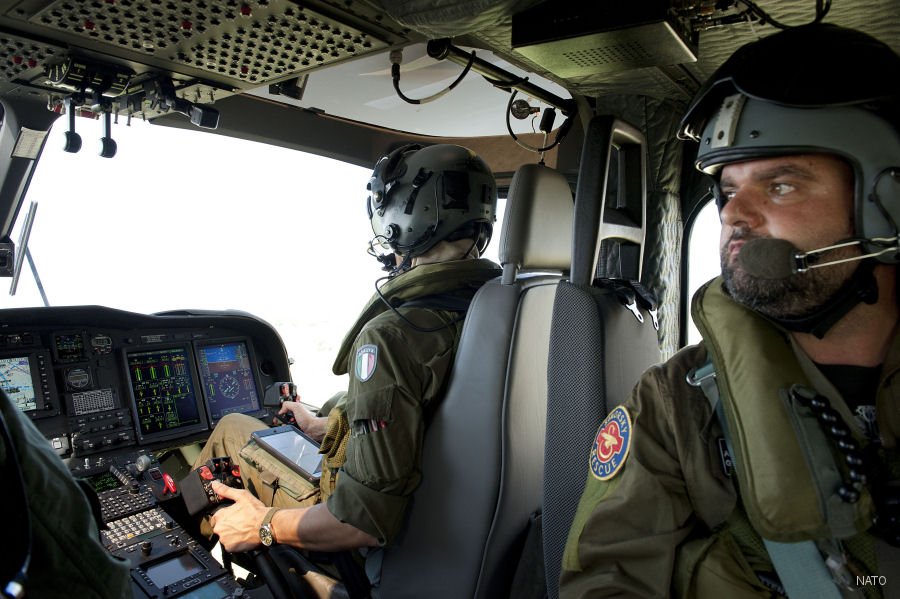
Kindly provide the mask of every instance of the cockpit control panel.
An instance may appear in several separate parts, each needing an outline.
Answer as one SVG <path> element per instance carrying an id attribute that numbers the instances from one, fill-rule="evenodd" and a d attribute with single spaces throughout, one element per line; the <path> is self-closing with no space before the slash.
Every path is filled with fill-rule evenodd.
<path id="1" fill-rule="evenodd" d="M 241 312 L 174 313 L 163 315 L 142 315 L 93 306 L 34 310 L 5 310 L 0 325 L 0 386 L 22 412 L 28 415 L 63 459 L 78 459 L 130 447 L 165 448 L 204 438 L 221 418 L 233 412 L 262 417 L 265 413 L 262 400 L 265 388 L 273 382 L 290 378 L 286 354 L 280 337 L 266 322 Z"/>
<path id="2" fill-rule="evenodd" d="M 41 432 L 75 476 L 88 480 L 97 494 L 104 527 L 100 539 L 109 552 L 131 563 L 131 587 L 135 597 L 200 599 L 224 597 L 272 598 L 267 588 L 243 588 L 186 528 L 180 486 L 156 459 L 168 451 L 206 438 L 219 419 L 235 412 L 271 420 L 264 404 L 265 390 L 277 381 L 290 380 L 289 364 L 283 343 L 275 330 L 261 319 L 242 312 L 178 312 L 155 315 L 143 315 L 94 306 L 0 310 L 0 387 Z"/>

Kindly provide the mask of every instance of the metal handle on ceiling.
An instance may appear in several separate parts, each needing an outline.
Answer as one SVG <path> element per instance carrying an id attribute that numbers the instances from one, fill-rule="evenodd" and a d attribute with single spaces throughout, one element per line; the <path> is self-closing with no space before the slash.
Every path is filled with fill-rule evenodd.
<path id="1" fill-rule="evenodd" d="M 574 115 L 577 111 L 576 102 L 572 99 L 564 99 L 529 82 L 524 78 L 507 71 L 471 54 L 452 44 L 449 38 L 428 41 L 427 52 L 430 57 L 439 60 L 445 59 L 465 67 L 471 62 L 471 70 L 495 82 L 500 87 L 511 88 L 537 99 L 558 109 L 567 117 Z"/>

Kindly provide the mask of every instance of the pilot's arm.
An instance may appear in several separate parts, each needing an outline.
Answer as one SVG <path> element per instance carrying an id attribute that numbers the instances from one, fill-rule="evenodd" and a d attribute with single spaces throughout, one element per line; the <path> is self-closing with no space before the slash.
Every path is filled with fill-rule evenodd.
<path id="1" fill-rule="evenodd" d="M 311 507 L 284 509 L 279 510 L 273 515 L 270 524 L 275 542 L 315 551 L 335 551 L 373 545 L 377 544 L 374 538 L 350 525 L 342 523 L 332 516 L 323 503 Z M 211 516 L 210 523 L 225 549 L 232 552 L 246 551 L 260 546 L 259 530 L 263 520 L 270 508 L 253 496 L 249 491 L 232 488 L 213 480 L 213 489 L 221 497 L 235 501 L 234 505 L 221 509 Z"/>
<path id="2" fill-rule="evenodd" d="M 377 539 L 379 545 L 389 545 L 400 529 L 410 496 L 421 480 L 422 452 L 426 410 L 431 403 L 439 401 L 453 359 L 456 334 L 453 327 L 430 332 L 417 331 L 385 315 L 361 332 L 356 343 L 357 351 L 362 357 L 351 364 L 349 390 L 344 413 L 350 432 L 345 451 L 346 461 L 341 465 L 334 490 L 327 499 L 326 506 L 338 520 L 352 524 Z M 453 315 L 436 316 L 421 309 L 411 309 L 405 314 L 423 328 L 435 328 L 451 320 Z"/>
<path id="3" fill-rule="evenodd" d="M 709 472 L 713 466 L 703 427 L 710 423 L 711 411 L 706 400 L 660 367 L 654 367 L 643 376 L 623 405 L 613 409 L 598 431 L 592 447 L 585 449 L 584 461 L 573 466 L 586 470 L 587 482 L 570 531 L 562 566 L 559 595 L 565 599 L 626 596 L 663 597 L 672 595 L 672 588 L 690 583 L 679 578 L 679 568 L 690 569 L 677 561 L 687 556 L 679 547 L 704 520 L 723 522 L 734 507 L 734 495 L 729 493 L 727 478 Z"/>

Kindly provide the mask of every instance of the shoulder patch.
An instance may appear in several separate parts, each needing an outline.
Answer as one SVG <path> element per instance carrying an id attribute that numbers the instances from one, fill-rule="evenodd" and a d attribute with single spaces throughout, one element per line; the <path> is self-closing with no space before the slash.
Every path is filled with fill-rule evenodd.
<path id="1" fill-rule="evenodd" d="M 370 344 L 360 347 L 357 351 L 355 361 L 355 375 L 360 382 L 366 382 L 371 377 L 375 370 L 377 361 L 377 346 Z"/>
<path id="2" fill-rule="evenodd" d="M 608 480 L 616 475 L 625 461 L 629 452 L 632 433 L 632 424 L 629 412 L 622 406 L 617 406 L 608 415 L 599 428 L 590 452 L 590 469 L 593 476 L 602 481 Z"/>

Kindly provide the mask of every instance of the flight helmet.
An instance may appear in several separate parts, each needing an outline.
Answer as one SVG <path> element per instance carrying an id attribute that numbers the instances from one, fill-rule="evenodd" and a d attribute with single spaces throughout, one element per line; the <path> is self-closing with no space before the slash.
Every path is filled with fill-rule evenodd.
<path id="1" fill-rule="evenodd" d="M 483 160 L 465 147 L 448 144 L 440 144 L 425 147 L 415 144 L 399 147 L 377 162 L 368 185 L 367 211 L 375 238 L 375 242 L 403 257 L 406 262 L 427 252 L 440 241 L 472 238 L 480 254 L 490 242 L 497 206 L 497 187 L 491 170 Z"/>
<path id="2" fill-rule="evenodd" d="M 876 257 L 884 263 L 900 262 L 900 250 L 896 240 L 900 218 L 900 57 L 889 46 L 862 32 L 824 23 L 789 29 L 743 46 L 720 67 L 695 96 L 681 124 L 680 137 L 700 142 L 695 167 L 717 179 L 723 165 L 761 158 L 810 153 L 830 153 L 844 159 L 851 167 L 855 176 L 854 216 L 855 234 L 868 254 L 894 247 Z M 716 182 L 714 188 L 720 209 L 725 200 Z"/>

